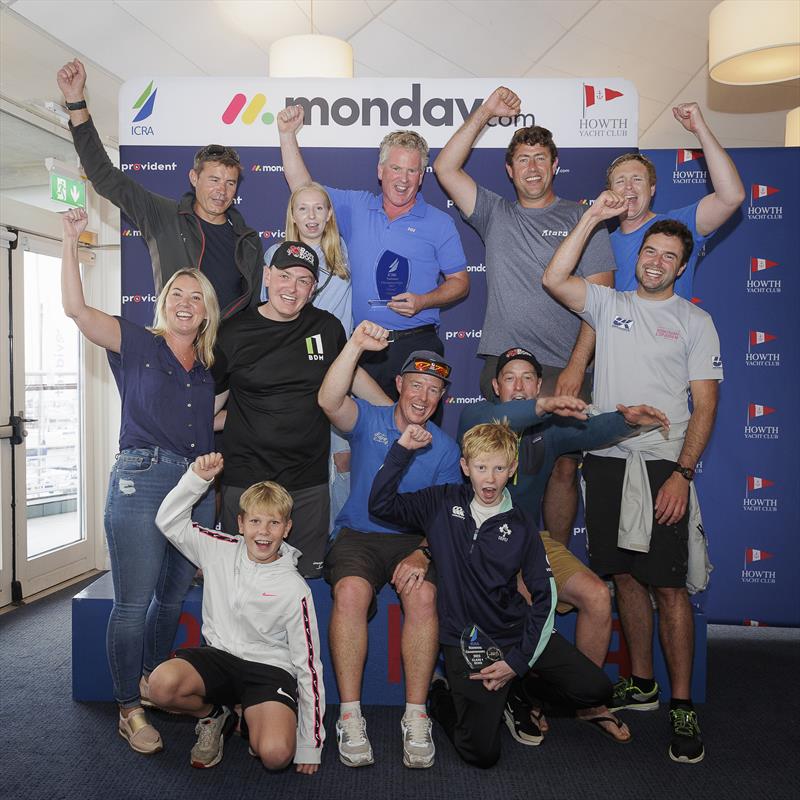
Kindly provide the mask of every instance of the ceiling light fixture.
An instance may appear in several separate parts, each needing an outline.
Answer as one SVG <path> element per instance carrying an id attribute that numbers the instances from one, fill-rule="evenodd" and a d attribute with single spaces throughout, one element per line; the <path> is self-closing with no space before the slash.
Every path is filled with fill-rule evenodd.
<path id="1" fill-rule="evenodd" d="M 310 23 L 311 33 L 307 35 L 295 35 L 282 38 L 274 42 L 270 47 L 269 62 L 269 77 L 279 78 L 296 77 L 353 78 L 353 51 L 351 45 L 339 38 L 321 35 L 314 32 L 314 2 L 311 0 Z"/>
<path id="2" fill-rule="evenodd" d="M 757 85 L 781 82 L 800 77 L 800 8 L 796 0 L 724 0 L 712 9 L 709 20 L 709 72 L 712 79 L 721 83 L 735 85 Z"/>

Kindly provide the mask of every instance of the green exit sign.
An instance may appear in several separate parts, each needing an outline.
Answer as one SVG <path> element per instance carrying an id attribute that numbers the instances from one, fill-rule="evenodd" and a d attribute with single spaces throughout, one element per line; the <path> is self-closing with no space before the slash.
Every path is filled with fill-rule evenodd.
<path id="1" fill-rule="evenodd" d="M 55 172 L 50 172 L 50 183 L 51 199 L 73 207 L 86 209 L 86 187 L 85 182 L 79 179 L 61 175 Z"/>

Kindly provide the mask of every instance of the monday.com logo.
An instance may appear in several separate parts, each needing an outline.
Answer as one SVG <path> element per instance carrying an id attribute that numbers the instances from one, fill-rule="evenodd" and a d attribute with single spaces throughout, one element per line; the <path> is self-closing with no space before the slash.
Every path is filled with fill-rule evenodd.
<path id="1" fill-rule="evenodd" d="M 313 97 L 291 96 L 285 98 L 282 106 L 301 105 L 304 110 L 304 125 L 309 126 L 394 126 L 407 127 L 425 124 L 434 127 L 443 127 L 459 125 L 482 104 L 484 98 L 467 99 L 459 97 L 423 97 L 421 83 L 412 83 L 409 95 L 394 99 L 383 97 L 355 97 L 343 96 L 331 100 L 320 96 Z M 276 116 L 270 111 L 262 112 L 268 100 L 263 93 L 257 93 L 250 100 L 243 92 L 236 92 L 221 115 L 222 122 L 229 126 L 237 121 L 250 126 L 259 119 L 264 124 L 273 124 Z M 513 117 L 502 117 L 489 121 L 490 126 L 512 127 L 529 126 L 535 124 L 534 114 L 521 114 Z"/>

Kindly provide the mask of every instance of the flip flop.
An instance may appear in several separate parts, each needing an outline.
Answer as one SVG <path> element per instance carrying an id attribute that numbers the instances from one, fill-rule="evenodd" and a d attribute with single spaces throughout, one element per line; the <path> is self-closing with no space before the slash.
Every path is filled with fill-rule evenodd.
<path id="1" fill-rule="evenodd" d="M 531 707 L 530 711 L 530 715 L 535 724 L 539 727 L 541 733 L 544 734 L 549 731 L 549 724 L 541 708 Z"/>
<path id="2" fill-rule="evenodd" d="M 625 723 L 618 718 L 611 715 L 600 715 L 600 716 L 589 718 L 583 717 L 579 717 L 580 720 L 591 725 L 605 736 L 610 739 L 619 744 L 626 744 L 633 740 L 629 730 L 629 736 L 626 738 L 619 738 L 611 731 L 604 727 L 603 723 L 610 723 L 616 726 L 617 730 L 621 732 Z"/>

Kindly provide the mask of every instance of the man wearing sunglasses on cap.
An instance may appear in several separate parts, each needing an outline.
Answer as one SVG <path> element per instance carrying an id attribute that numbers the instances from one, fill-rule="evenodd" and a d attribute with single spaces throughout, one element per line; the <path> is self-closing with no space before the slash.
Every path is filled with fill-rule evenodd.
<path id="1" fill-rule="evenodd" d="M 407 357 L 394 381 L 400 398 L 393 406 L 378 407 L 348 394 L 361 355 L 380 351 L 388 346 L 388 330 L 367 320 L 357 326 L 351 337 L 327 373 L 319 392 L 319 404 L 330 420 L 351 443 L 351 494 L 336 520 L 336 538 L 325 559 L 324 576 L 331 585 L 334 601 L 330 623 L 329 642 L 341 700 L 340 716 L 336 728 L 341 762 L 352 767 L 375 763 L 360 705 L 361 684 L 367 651 L 368 620 L 376 611 L 376 596 L 386 582 L 392 583 L 403 607 L 404 619 L 401 649 L 405 674 L 406 708 L 402 721 L 404 764 L 413 769 L 433 766 L 435 750 L 425 704 L 438 650 L 435 578 L 422 532 L 384 524 L 369 514 L 368 499 L 374 476 L 382 465 L 389 449 L 411 423 L 425 427 L 432 435 L 431 445 L 419 453 L 401 483 L 401 491 L 413 491 L 432 485 L 460 482 L 459 450 L 454 440 L 430 420 L 450 382 L 451 366 L 443 357 L 432 351 L 416 350 Z"/>
<path id="2" fill-rule="evenodd" d="M 152 264 L 155 294 L 159 292 L 165 281 L 178 269 L 191 266 L 202 270 L 216 291 L 223 320 L 247 307 L 259 305 L 263 262 L 263 251 L 258 233 L 246 225 L 238 211 L 232 208 L 242 171 L 239 157 L 234 149 L 220 145 L 208 145 L 197 152 L 188 178 L 193 189 L 177 201 L 151 192 L 113 165 L 107 155 L 88 111 L 84 95 L 86 72 L 82 63 L 76 58 L 59 69 L 57 81 L 65 99 L 70 118 L 69 126 L 80 161 L 96 192 L 120 208 L 139 230 L 147 245 Z"/>

